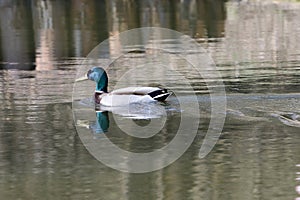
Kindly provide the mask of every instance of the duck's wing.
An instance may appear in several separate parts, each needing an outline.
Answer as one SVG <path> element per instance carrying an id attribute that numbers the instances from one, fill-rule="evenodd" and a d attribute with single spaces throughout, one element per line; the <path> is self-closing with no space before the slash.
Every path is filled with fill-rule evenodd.
<path id="1" fill-rule="evenodd" d="M 123 88 L 112 91 L 111 94 L 120 95 L 148 95 L 155 100 L 160 101 L 164 101 L 171 93 L 168 92 L 167 89 L 164 89 L 156 87 L 126 87 L 128 88 Z"/>
<path id="2" fill-rule="evenodd" d="M 109 93 L 114 94 L 130 94 L 143 95 L 147 95 L 147 94 L 157 90 L 161 90 L 160 88 L 156 87 L 127 87 L 125 88 L 117 89 Z"/>

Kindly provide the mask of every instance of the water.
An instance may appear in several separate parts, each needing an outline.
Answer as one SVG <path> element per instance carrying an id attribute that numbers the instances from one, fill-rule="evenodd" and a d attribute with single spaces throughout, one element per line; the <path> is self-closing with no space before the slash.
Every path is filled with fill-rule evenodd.
<path id="1" fill-rule="evenodd" d="M 3 0 L 0 4 L 0 68 L 0 123 L 0 199 L 296 199 L 299 195 L 299 185 L 300 161 L 299 156 L 300 96 L 299 92 L 300 62 L 300 19 L 300 3 L 279 2 L 275 3 L 267 2 L 262 3 L 205 1 L 139 1 L 135 3 L 128 1 L 78 1 L 74 2 L 42 1 L 24 1 L 20 3 Z M 201 120 L 197 136 L 192 144 L 178 160 L 164 169 L 144 174 L 133 174 L 120 172 L 110 168 L 95 159 L 84 146 L 74 126 L 72 110 L 72 92 L 77 70 L 82 68 L 82 60 L 96 45 L 108 37 L 128 29 L 143 26 L 158 26 L 175 29 L 194 38 L 211 54 L 224 81 L 227 98 L 227 116 L 221 136 L 210 154 L 203 159 L 199 159 L 198 154 L 210 121 L 210 101 L 208 88 L 204 79 L 188 71 L 184 62 L 177 58 L 171 60 L 181 66 L 180 71 L 188 77 L 200 103 Z M 134 139 L 124 134 L 117 125 L 112 112 L 107 113 L 109 124 L 107 136 L 116 144 L 125 149 L 136 152 L 148 152 L 162 147 L 173 139 L 176 133 L 181 112 L 175 97 L 171 97 L 168 105 L 159 105 L 168 110 L 166 115 L 167 123 L 162 133 L 147 139 Z M 191 91 L 172 74 L 166 79 L 151 70 L 145 74 L 141 73 L 131 74 L 132 79 L 122 82 L 123 85 L 162 83 L 171 89 L 180 91 L 180 97 L 187 102 L 192 101 Z M 111 89 L 116 83 L 117 79 L 133 64 L 142 63 L 147 56 L 142 52 L 118 59 L 109 72 Z M 97 119 L 93 106 L 87 103 L 83 107 L 87 110 L 82 117 L 82 129 L 92 136 L 96 141 L 104 135 L 94 133 L 93 128 Z M 129 119 L 116 115 L 126 124 L 130 122 L 142 126 L 147 125 L 150 121 Z M 110 41 L 109 53 L 113 54 L 118 51 L 118 41 Z M 93 91 L 93 82 L 84 82 L 89 89 Z M 165 44 L 172 45 L 172 41 L 166 40 Z M 218 77 L 214 77 L 211 82 L 218 81 Z M 87 95 L 90 91 L 84 91 L 81 95 Z"/>

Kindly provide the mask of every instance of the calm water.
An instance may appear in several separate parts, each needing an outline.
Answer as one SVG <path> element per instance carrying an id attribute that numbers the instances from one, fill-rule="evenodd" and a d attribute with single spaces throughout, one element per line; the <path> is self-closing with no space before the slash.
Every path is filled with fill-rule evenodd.
<path id="1" fill-rule="evenodd" d="M 211 1 L 132 1 L 39 1 L 0 1 L 0 103 L 0 199 L 181 199 L 300 199 L 300 137 L 299 133 L 300 123 L 300 3 L 246 3 Z M 97 119 L 93 108 L 86 97 L 85 104 L 79 104 L 86 110 L 79 121 L 73 122 L 72 103 L 73 84 L 78 69 L 82 69 L 82 60 L 98 44 L 107 38 L 129 29 L 144 26 L 156 26 L 174 29 L 195 38 L 212 56 L 225 84 L 228 104 L 225 125 L 220 138 L 210 154 L 202 160 L 197 157 L 210 120 L 210 103 L 209 92 L 205 81 L 187 70 L 187 64 L 174 56 L 173 62 L 181 66 L 178 70 L 187 77 L 197 95 L 197 100 L 200 104 L 201 120 L 197 136 L 192 144 L 181 158 L 164 169 L 144 174 L 133 174 L 120 172 L 110 168 L 95 159 L 84 146 L 75 128 L 75 124 L 97 141 L 102 136 L 93 131 Z M 167 105 L 158 105 L 167 110 L 167 122 L 160 134 L 148 139 L 135 139 L 124 134 L 119 128 L 111 112 L 107 113 L 109 123 L 107 135 L 114 143 L 127 150 L 137 152 L 148 152 L 162 147 L 172 140 L 177 130 L 181 112 L 174 95 Z M 165 83 L 170 89 L 181 91 L 181 98 L 191 102 L 191 94 L 172 73 L 167 80 L 156 67 L 148 72 L 134 74 L 124 85 Z M 126 67 L 142 62 L 147 52 L 118 59 L 108 73 L 113 86 Z M 110 40 L 107 56 L 112 55 L 120 49 L 118 41 Z M 147 125 L 148 120 L 133 120 L 136 124 L 142 126 Z M 126 126 L 132 119 L 120 117 Z M 84 91 L 82 95 L 89 95 L 89 91 Z M 92 87 L 93 83 L 83 82 Z M 217 76 L 210 81 L 217 81 Z M 166 39 L 165 44 L 172 43 Z"/>

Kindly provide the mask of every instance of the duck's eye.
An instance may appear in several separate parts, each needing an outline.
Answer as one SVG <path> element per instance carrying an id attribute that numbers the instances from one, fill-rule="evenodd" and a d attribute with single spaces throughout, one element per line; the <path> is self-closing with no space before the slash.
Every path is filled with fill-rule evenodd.
<path id="1" fill-rule="evenodd" d="M 89 77 L 92 72 L 92 70 L 89 70 L 87 74 L 88 79 Z"/>

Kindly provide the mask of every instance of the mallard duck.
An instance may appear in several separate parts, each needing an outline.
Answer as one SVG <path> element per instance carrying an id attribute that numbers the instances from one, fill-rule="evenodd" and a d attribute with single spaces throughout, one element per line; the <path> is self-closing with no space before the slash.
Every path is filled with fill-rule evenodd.
<path id="1" fill-rule="evenodd" d="M 156 87 L 130 87 L 119 89 L 113 91 L 108 93 L 108 78 L 107 74 L 103 68 L 99 67 L 94 67 L 88 71 L 87 76 L 88 79 L 96 82 L 96 85 L 94 97 L 95 103 L 100 105 L 112 107 L 110 106 L 116 106 L 127 105 L 133 103 L 149 102 L 160 101 L 164 101 L 172 94 L 165 89 Z"/>

